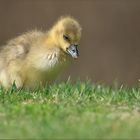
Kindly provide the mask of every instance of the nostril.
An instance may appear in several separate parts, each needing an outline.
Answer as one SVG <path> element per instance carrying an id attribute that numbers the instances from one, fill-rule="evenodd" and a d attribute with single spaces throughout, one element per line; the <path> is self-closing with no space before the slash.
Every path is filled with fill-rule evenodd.
<path id="1" fill-rule="evenodd" d="M 75 50 L 73 48 L 72 52 L 75 53 Z"/>

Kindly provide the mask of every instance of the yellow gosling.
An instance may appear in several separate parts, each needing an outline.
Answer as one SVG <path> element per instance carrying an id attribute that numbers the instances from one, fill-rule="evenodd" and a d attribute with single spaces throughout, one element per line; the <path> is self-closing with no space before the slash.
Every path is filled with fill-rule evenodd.
<path id="1" fill-rule="evenodd" d="M 15 38 L 8 42 L 7 45 L 1 47 L 0 50 L 0 83 L 3 87 L 8 88 L 12 86 L 12 85 L 14 81 L 18 89 L 19 88 L 29 88 L 34 89 L 37 85 L 41 84 L 43 86 L 50 83 L 54 81 L 61 71 L 63 72 L 63 69 L 69 64 L 76 58 L 78 57 L 78 47 L 81 36 L 81 27 L 80 25 L 74 18 L 70 17 L 61 17 L 48 32 L 44 32 L 40 31 L 37 30 L 26 33 Z"/>

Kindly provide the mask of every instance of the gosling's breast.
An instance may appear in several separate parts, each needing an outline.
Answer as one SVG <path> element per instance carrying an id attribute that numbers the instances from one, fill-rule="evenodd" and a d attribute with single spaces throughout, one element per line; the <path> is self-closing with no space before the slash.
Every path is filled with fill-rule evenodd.
<path id="1" fill-rule="evenodd" d="M 41 54 L 37 56 L 33 64 L 32 65 L 32 66 L 27 73 L 28 73 L 28 75 L 26 79 L 27 79 L 26 81 L 26 85 L 31 85 L 29 86 L 34 87 L 39 84 L 43 84 L 44 86 L 44 84 L 53 82 L 57 77 L 60 72 L 63 71 L 68 64 L 68 60 L 66 56 L 65 55 L 61 55 L 55 52 L 56 53 L 46 53 L 48 54 L 39 53 Z"/>

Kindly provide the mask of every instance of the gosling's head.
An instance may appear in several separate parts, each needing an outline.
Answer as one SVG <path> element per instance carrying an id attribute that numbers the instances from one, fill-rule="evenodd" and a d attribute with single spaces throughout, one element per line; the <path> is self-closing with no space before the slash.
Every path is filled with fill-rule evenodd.
<path id="1" fill-rule="evenodd" d="M 61 17 L 58 21 L 54 26 L 52 29 L 53 33 L 53 36 L 56 38 L 54 39 L 58 47 L 60 47 L 63 51 L 69 55 L 74 58 L 78 58 L 79 53 L 78 50 L 80 40 L 81 36 L 81 27 L 79 23 L 74 18 L 70 17 Z"/>

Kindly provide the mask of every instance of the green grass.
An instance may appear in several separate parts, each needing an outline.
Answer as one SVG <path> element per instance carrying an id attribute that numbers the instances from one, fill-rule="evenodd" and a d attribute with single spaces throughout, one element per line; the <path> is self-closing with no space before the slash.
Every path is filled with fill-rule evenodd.
<path id="1" fill-rule="evenodd" d="M 37 89 L 36 91 L 30 91 L 24 90 L 18 91 L 14 88 L 8 91 L 1 88 L 0 91 L 0 138 L 40 138 L 61 139 L 70 138 L 72 139 L 77 138 L 81 139 L 98 138 L 140 138 L 140 90 L 138 87 L 132 88 L 121 87 L 115 88 L 102 85 L 95 85 L 88 82 L 82 82 L 78 81 L 72 84 L 69 80 L 67 83 L 54 84 L 54 85 L 44 88 Z"/>

